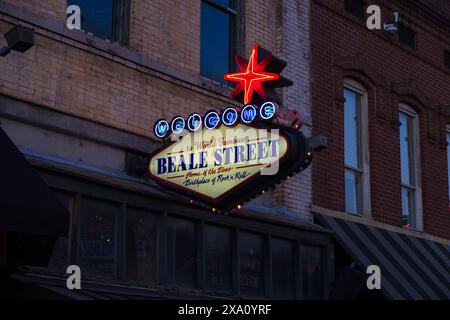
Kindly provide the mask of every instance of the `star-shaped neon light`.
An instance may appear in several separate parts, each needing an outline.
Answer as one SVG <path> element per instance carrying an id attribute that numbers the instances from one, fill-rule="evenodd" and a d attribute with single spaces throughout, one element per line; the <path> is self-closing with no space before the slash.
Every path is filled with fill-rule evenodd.
<path id="1" fill-rule="evenodd" d="M 238 56 L 236 58 L 238 64 L 241 72 L 227 74 L 224 76 L 225 80 L 236 82 L 240 82 L 233 91 L 230 96 L 233 99 L 242 92 L 244 93 L 244 103 L 246 104 L 251 103 L 254 92 L 257 92 L 264 100 L 266 97 L 266 91 L 263 86 L 262 82 L 277 80 L 280 76 L 279 74 L 264 72 L 265 69 L 272 59 L 272 55 L 267 56 L 258 64 L 258 47 L 255 43 L 250 57 L 248 63 L 242 58 Z"/>

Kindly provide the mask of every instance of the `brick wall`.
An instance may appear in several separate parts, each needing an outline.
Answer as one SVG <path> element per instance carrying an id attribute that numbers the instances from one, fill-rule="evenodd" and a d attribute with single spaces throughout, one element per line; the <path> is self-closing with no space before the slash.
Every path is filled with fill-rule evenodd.
<path id="1" fill-rule="evenodd" d="M 247 54 L 255 41 L 289 63 L 282 74 L 294 81 L 294 86 L 283 89 L 280 93 L 283 100 L 283 108 L 287 107 L 301 111 L 308 120 L 310 115 L 309 60 L 309 0 L 286 0 L 282 1 L 268 0 L 251 0 L 246 2 L 246 50 Z M 270 195 L 275 206 L 285 206 L 290 211 L 298 213 L 306 220 L 310 220 L 311 187 L 311 173 L 308 169 L 280 185 Z M 310 126 L 304 126 L 303 131 L 306 136 L 310 135 Z"/>
<path id="2" fill-rule="evenodd" d="M 446 238 L 450 238 L 450 222 L 448 208 L 447 154 L 445 139 L 445 125 L 449 119 L 440 111 L 450 103 L 450 71 L 443 66 L 443 48 L 448 45 L 449 35 L 441 32 L 438 25 L 434 27 L 433 22 L 421 19 L 404 9 L 400 11 L 401 19 L 417 32 L 417 51 L 400 44 L 397 39 L 381 31 L 370 31 L 365 28 L 365 23 L 343 11 L 343 1 L 338 0 L 332 1 L 313 0 L 311 12 L 312 102 L 313 132 L 325 134 L 328 138 L 329 148 L 316 157 L 313 167 L 313 203 L 333 210 L 344 211 L 343 104 L 343 77 L 355 78 L 367 88 L 369 104 L 369 139 L 370 177 L 372 216 L 376 220 L 401 227 L 401 204 L 398 105 L 400 101 L 408 103 L 419 113 L 421 171 L 424 223 L 425 232 Z M 382 6 L 383 22 L 387 21 L 393 6 L 393 1 L 372 1 Z"/>
<path id="3" fill-rule="evenodd" d="M 36 46 L 24 54 L 13 52 L 0 62 L 0 94 L 12 97 L 48 108 L 85 118 L 123 130 L 154 139 L 152 127 L 155 120 L 162 118 L 170 119 L 176 115 L 186 116 L 195 111 L 202 113 L 212 107 L 219 108 L 230 102 L 227 98 L 230 90 L 208 83 L 200 77 L 200 0 L 133 0 L 131 5 L 130 36 L 129 45 L 121 47 L 78 31 L 64 30 L 66 14 L 66 0 L 35 1 L 0 0 L 0 6 L 7 4 L 17 15 L 0 13 L 0 33 L 4 33 L 15 24 L 24 24 L 34 28 L 36 33 Z M 249 54 L 251 46 L 256 42 L 288 60 L 287 75 L 295 81 L 295 86 L 285 90 L 282 95 L 288 107 L 298 108 L 309 115 L 309 105 L 308 34 L 308 0 L 246 0 L 245 5 L 245 56 Z M 310 172 L 305 172 L 279 188 L 274 194 L 273 204 L 287 206 L 289 210 L 307 217 L 310 200 Z"/>
<path id="4" fill-rule="evenodd" d="M 198 74 L 200 71 L 200 1 L 191 0 L 187 1 L 171 0 L 159 0 L 155 1 L 131 1 L 130 47 L 136 50 L 152 56 L 156 61 L 160 61 L 191 73 Z"/>

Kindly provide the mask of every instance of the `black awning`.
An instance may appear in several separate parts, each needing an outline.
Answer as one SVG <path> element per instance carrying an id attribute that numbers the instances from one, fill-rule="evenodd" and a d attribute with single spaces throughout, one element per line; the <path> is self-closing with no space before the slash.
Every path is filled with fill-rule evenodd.
<path id="1" fill-rule="evenodd" d="M 316 214 L 316 216 L 322 225 L 333 230 L 337 241 L 344 249 L 365 272 L 368 265 L 378 265 L 381 270 L 381 290 L 385 296 L 391 299 L 450 299 L 450 252 L 448 246 L 432 241 L 349 221 L 328 216 Z"/>
<path id="2" fill-rule="evenodd" d="M 4 131 L 0 128 L 0 229 L 14 231 L 22 233 L 34 234 L 50 236 L 67 236 L 69 223 L 69 214 L 32 166 L 28 162 L 22 154 L 8 137 Z"/>

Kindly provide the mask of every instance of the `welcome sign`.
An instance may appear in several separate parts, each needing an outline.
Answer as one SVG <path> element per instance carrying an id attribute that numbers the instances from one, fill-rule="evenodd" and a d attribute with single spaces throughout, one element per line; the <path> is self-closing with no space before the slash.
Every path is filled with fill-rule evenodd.
<path id="1" fill-rule="evenodd" d="M 268 174 L 270 166 L 278 166 L 279 159 L 284 157 L 289 149 L 287 139 L 275 133 L 273 133 L 240 124 L 233 128 L 222 126 L 218 129 L 213 131 L 204 129 L 198 134 L 188 134 L 181 137 L 180 141 L 176 142 L 154 155 L 150 163 L 150 174 L 157 180 L 167 182 L 211 200 L 217 199 L 254 176 L 259 174 L 265 167 Z"/>
<path id="2" fill-rule="evenodd" d="M 300 132 L 287 128 L 278 128 L 267 123 L 260 122 L 258 126 L 245 125 L 241 123 L 231 128 L 223 125 L 213 130 L 204 128 L 195 132 L 188 132 L 184 135 L 177 137 L 178 141 L 171 141 L 150 156 L 149 169 L 150 176 L 160 184 L 208 204 L 216 210 L 226 211 L 242 204 L 249 199 L 263 192 L 276 182 L 280 182 L 294 172 L 299 171 L 308 166 L 310 160 L 306 146 L 306 140 Z"/>
<path id="3" fill-rule="evenodd" d="M 270 187 L 288 178 L 293 174 L 307 168 L 313 159 L 309 140 L 298 130 L 299 126 L 295 122 L 289 126 L 279 124 L 282 119 L 279 113 L 275 88 L 293 85 L 291 81 L 280 75 L 287 63 L 273 56 L 270 52 L 255 45 L 248 61 L 240 57 L 236 57 L 240 71 L 225 75 L 225 80 L 239 82 L 230 97 L 245 104 L 241 107 L 228 106 L 221 110 L 209 110 L 203 116 L 194 112 L 186 118 L 177 115 L 170 122 L 162 118 L 155 122 L 153 129 L 155 136 L 162 139 L 172 138 L 170 142 L 166 140 L 162 147 L 150 155 L 149 168 L 149 175 L 161 185 L 188 196 L 212 207 L 213 211 L 226 211 L 240 206 L 245 202 L 263 193 Z"/>

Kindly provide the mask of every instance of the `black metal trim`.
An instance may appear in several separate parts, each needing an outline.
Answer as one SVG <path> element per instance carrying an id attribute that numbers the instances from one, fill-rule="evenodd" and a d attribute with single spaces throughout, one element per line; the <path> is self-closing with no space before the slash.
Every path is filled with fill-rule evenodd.
<path id="1" fill-rule="evenodd" d="M 231 0 L 232 6 L 234 7 L 233 9 L 232 7 L 221 4 L 214 0 L 203 0 L 201 1 L 216 8 L 226 13 L 234 15 L 237 15 L 237 12 L 235 4 L 236 1 L 235 0 Z"/>
<path id="2" fill-rule="evenodd" d="M 113 37 L 113 41 L 122 44 L 126 45 L 129 43 L 130 25 L 130 16 L 131 0 L 113 0 L 113 24 L 112 29 Z"/>

